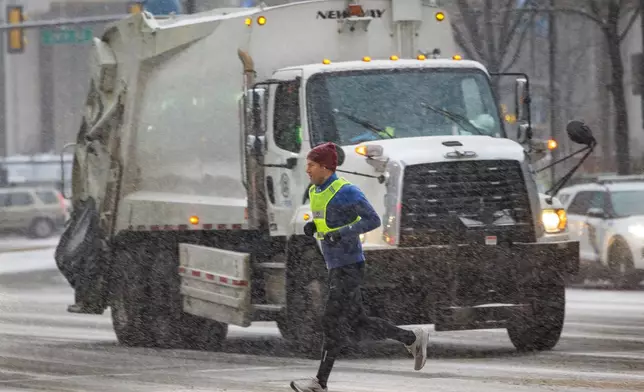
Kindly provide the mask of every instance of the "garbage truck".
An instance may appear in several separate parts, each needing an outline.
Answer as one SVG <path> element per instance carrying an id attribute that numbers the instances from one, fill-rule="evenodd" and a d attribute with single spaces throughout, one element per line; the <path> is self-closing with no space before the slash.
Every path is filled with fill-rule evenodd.
<path id="1" fill-rule="evenodd" d="M 568 240 L 565 212 L 557 199 L 538 192 L 531 166 L 548 153 L 542 142 L 531 137 L 529 123 L 529 82 L 523 75 L 514 77 L 520 133 L 513 139 L 500 117 L 499 104 L 490 82 L 492 75 L 479 62 L 463 59 L 453 38 L 448 12 L 423 0 L 299 1 L 279 6 L 214 10 L 190 15 L 156 17 L 144 12 L 113 23 L 93 43 L 90 81 L 74 150 L 71 196 L 74 213 L 56 251 L 57 265 L 76 293 L 68 312 L 102 314 L 109 308 L 118 342 L 130 346 L 201 348 L 217 349 L 225 340 L 229 325 L 247 327 L 257 321 L 275 321 L 284 337 L 305 350 L 318 350 L 327 272 L 317 239 L 305 236 L 302 227 L 312 219 L 308 198 L 309 180 L 305 172 L 307 152 L 320 143 L 335 142 L 339 156 L 338 174 L 360 187 L 381 217 L 382 226 L 361 236 L 367 263 L 365 295 L 368 312 L 400 325 L 433 324 L 436 331 L 504 328 L 518 350 L 545 350 L 556 346 L 565 319 L 565 276 L 579 270 L 578 242 Z"/>

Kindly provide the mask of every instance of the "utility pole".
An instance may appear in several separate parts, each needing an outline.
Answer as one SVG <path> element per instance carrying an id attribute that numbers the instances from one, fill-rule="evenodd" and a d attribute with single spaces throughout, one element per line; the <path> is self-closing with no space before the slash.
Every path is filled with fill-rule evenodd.
<path id="1" fill-rule="evenodd" d="M 642 44 L 642 53 L 640 57 L 640 62 L 639 89 L 641 104 L 642 126 L 643 131 L 644 129 L 644 0 L 640 0 L 639 2 L 641 34 Z"/>
<path id="2" fill-rule="evenodd" d="M 549 60 L 549 81 L 550 103 L 550 138 L 557 141 L 557 112 L 558 96 L 556 86 L 556 64 L 557 42 L 557 35 L 555 11 L 550 11 L 548 15 Z M 555 180 L 555 175 L 556 171 L 554 165 L 550 169 L 551 185 Z M 555 8 L 555 0 L 549 0 L 549 9 L 554 10 Z M 553 160 L 555 159 L 554 149 L 550 151 L 550 153 Z"/>

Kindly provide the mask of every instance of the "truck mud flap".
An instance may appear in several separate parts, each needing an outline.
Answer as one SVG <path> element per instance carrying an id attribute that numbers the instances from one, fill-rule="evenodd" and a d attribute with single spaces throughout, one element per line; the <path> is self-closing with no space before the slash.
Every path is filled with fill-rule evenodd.
<path id="1" fill-rule="evenodd" d="M 250 277 L 250 254 L 182 243 L 179 247 L 180 255 L 179 274 L 181 278 L 181 293 L 183 297 L 183 310 L 187 313 L 224 323 L 246 327 L 251 324 L 252 316 Z"/>
<path id="2" fill-rule="evenodd" d="M 100 244 L 99 219 L 94 200 L 91 198 L 86 201 L 81 202 L 75 207 L 75 211 L 66 228 L 55 251 L 55 260 L 59 270 L 75 291 L 75 305 L 69 308 L 69 312 L 102 314 L 107 305 L 108 288 L 107 279 L 107 264 L 102 262 L 102 248 Z"/>

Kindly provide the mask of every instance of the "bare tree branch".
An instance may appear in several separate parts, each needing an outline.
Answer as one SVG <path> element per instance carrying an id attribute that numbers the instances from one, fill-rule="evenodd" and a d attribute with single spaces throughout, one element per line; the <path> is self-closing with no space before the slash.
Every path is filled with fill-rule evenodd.
<path id="1" fill-rule="evenodd" d="M 458 0 L 457 3 L 458 9 L 463 19 L 465 27 L 467 30 L 471 41 L 478 41 L 476 42 L 472 42 L 472 45 L 478 54 L 478 58 L 483 59 L 486 57 L 483 51 L 483 38 L 479 29 L 479 24 L 476 17 L 472 17 L 472 8 L 466 0 Z M 461 33 L 461 40 L 465 40 L 465 35 Z"/>
<path id="2" fill-rule="evenodd" d="M 619 42 L 622 42 L 624 38 L 625 38 L 629 31 L 632 27 L 637 18 L 640 14 L 640 8 L 639 6 L 633 11 L 628 23 L 624 29 L 625 30 L 621 33 L 620 33 L 618 38 Z"/>
<path id="3" fill-rule="evenodd" d="M 605 21 L 598 15 L 594 15 L 582 9 L 570 8 L 552 8 L 546 7 L 548 8 L 536 8 L 526 11 L 530 12 L 545 13 L 557 12 L 573 14 L 579 15 L 584 17 L 595 22 L 603 29 L 605 25 Z"/>
<path id="4" fill-rule="evenodd" d="M 465 40 L 465 36 L 458 26 L 454 25 L 453 27 L 454 37 L 457 43 L 465 52 L 466 58 L 474 59 L 483 60 L 483 57 L 478 55 L 470 49 L 470 43 Z"/>
<path id="5" fill-rule="evenodd" d="M 589 2 L 591 11 L 597 18 L 601 19 L 601 15 L 600 8 L 596 0 L 590 0 Z"/>
<path id="6" fill-rule="evenodd" d="M 503 17 L 501 24 L 501 29 L 500 33 L 498 37 L 500 41 L 497 43 L 497 47 L 502 48 L 507 47 L 506 41 L 506 37 L 510 36 L 511 33 L 508 32 L 508 28 L 510 24 L 510 20 L 512 15 L 510 12 L 506 12 Z M 511 9 L 512 5 L 517 0 L 506 0 L 506 4 L 504 5 L 504 9 Z"/>
<path id="7" fill-rule="evenodd" d="M 524 25 L 517 41 L 515 48 L 514 53 L 511 58 L 509 64 L 505 67 L 504 67 L 502 72 L 506 72 L 513 67 L 520 57 L 521 51 L 523 48 L 523 42 L 525 39 L 529 30 L 529 26 L 531 26 L 534 21 L 534 15 L 532 15 L 528 23 Z"/>
<path id="8" fill-rule="evenodd" d="M 625 6 L 624 1 L 625 0 L 619 0 L 618 4 L 618 8 L 622 9 Z"/>

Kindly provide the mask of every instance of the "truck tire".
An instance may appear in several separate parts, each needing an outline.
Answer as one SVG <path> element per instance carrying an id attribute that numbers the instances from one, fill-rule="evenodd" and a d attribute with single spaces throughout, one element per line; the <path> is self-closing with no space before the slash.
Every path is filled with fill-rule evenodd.
<path id="1" fill-rule="evenodd" d="M 149 287 L 151 298 L 149 306 L 150 316 L 154 331 L 155 343 L 156 347 L 167 348 L 203 350 L 219 350 L 227 337 L 228 325 L 183 312 L 183 301 L 180 291 L 180 277 L 178 273 L 179 262 L 178 255 L 178 246 L 177 242 L 160 239 L 153 248 L 149 249 L 150 254 L 154 255 L 153 266 L 149 271 Z"/>
<path id="2" fill-rule="evenodd" d="M 560 338 L 564 323 L 565 315 L 565 281 L 561 275 L 552 275 L 544 277 L 531 288 L 533 294 L 531 299 L 533 314 L 529 316 L 514 320 L 510 324 L 507 329 L 509 337 L 516 349 L 520 351 L 536 351 L 549 350 L 555 347 Z"/>
<path id="3" fill-rule="evenodd" d="M 642 279 L 635 268 L 631 251 L 627 244 L 622 241 L 624 240 L 617 240 L 610 248 L 608 254 L 608 263 L 611 279 L 617 289 L 626 289 L 628 290 L 637 288 Z"/>
<path id="4" fill-rule="evenodd" d="M 154 347 L 154 338 L 151 321 L 146 312 L 149 296 L 147 292 L 147 266 L 144 262 L 147 258 L 143 250 L 132 246 L 131 250 L 122 249 L 116 252 L 116 263 L 113 273 L 113 289 L 110 302 L 112 322 L 114 331 L 120 344 L 135 347 Z"/>
<path id="5" fill-rule="evenodd" d="M 322 347 L 323 333 L 321 320 L 323 316 L 327 292 L 327 272 L 325 263 L 319 251 L 313 247 L 309 247 L 293 256 L 298 258 L 287 271 L 287 304 L 285 317 L 276 322 L 283 336 L 294 344 L 294 349 L 306 355 L 318 356 Z"/>

